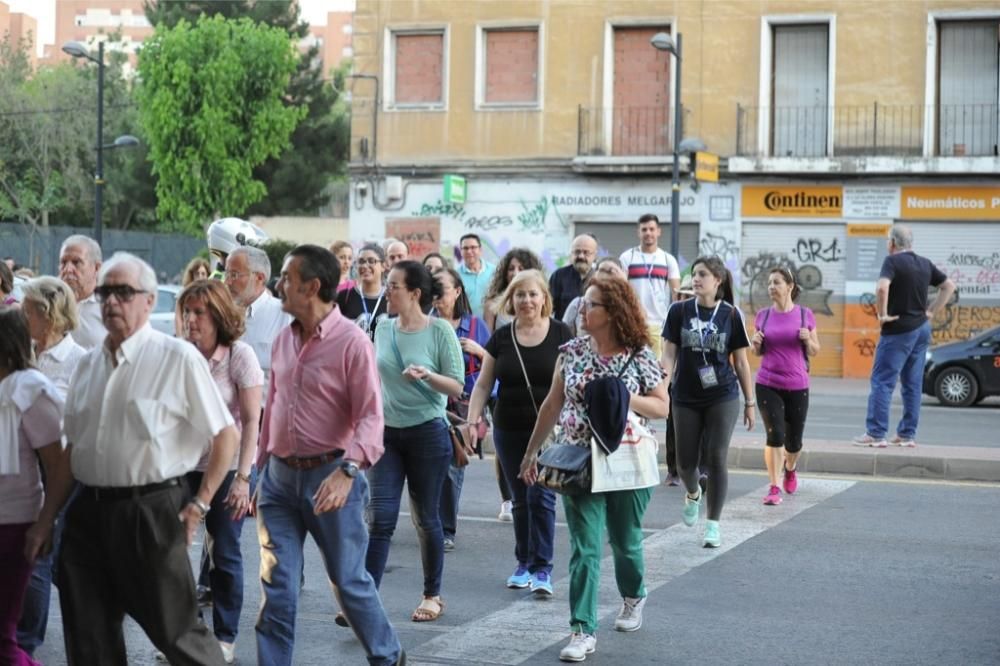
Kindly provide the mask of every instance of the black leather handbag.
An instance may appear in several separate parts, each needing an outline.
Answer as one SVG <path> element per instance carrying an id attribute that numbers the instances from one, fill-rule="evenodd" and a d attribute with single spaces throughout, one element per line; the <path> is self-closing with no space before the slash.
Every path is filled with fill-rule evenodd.
<path id="1" fill-rule="evenodd" d="M 553 444 L 544 450 L 538 458 L 539 471 L 536 483 L 557 493 L 569 495 L 578 495 L 590 492 L 592 483 L 591 460 L 591 448 L 567 444 Z"/>

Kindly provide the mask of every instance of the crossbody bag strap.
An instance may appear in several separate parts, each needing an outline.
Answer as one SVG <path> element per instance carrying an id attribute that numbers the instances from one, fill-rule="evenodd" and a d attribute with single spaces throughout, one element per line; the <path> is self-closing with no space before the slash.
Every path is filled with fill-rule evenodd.
<path id="1" fill-rule="evenodd" d="M 539 410 L 534 398 L 532 387 L 519 347 L 516 337 L 516 320 L 511 325 L 512 342 L 519 361 L 529 394 L 531 398 L 532 405 L 535 411 L 537 417 L 539 414 Z"/>
<path id="2" fill-rule="evenodd" d="M 416 380 L 414 385 L 417 389 L 435 408 L 439 406 L 434 392 L 423 384 L 423 380 Z M 406 370 L 406 368 L 399 350 L 396 338 L 396 326 L 394 322 L 391 325 L 391 343 L 396 359 L 400 366 L 401 372 Z"/>
<path id="3" fill-rule="evenodd" d="M 810 361 L 808 353 L 808 343 L 804 340 L 801 345 L 802 347 L 806 371 L 809 372 L 810 368 Z M 805 308 L 801 305 L 799 305 L 801 322 L 801 328 L 806 328 L 806 321 Z"/>

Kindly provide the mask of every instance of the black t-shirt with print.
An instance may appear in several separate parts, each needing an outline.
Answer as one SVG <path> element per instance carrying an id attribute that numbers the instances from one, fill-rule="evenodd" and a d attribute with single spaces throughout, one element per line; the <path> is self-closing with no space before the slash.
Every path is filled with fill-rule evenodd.
<path id="1" fill-rule="evenodd" d="M 695 298 L 671 304 L 661 336 L 678 346 L 676 365 L 672 376 L 671 399 L 674 404 L 687 407 L 700 408 L 727 401 L 739 396 L 738 380 L 730 358 L 731 353 L 737 349 L 750 347 L 742 311 L 723 301 L 719 303 L 718 310 L 698 306 Z M 715 387 L 703 388 L 698 369 L 706 365 L 712 366 L 718 382 Z"/>
<path id="2" fill-rule="evenodd" d="M 890 279 L 887 314 L 898 316 L 899 319 L 882 324 L 881 333 L 890 335 L 906 333 L 917 329 L 927 321 L 926 312 L 928 305 L 928 288 L 940 286 L 948 277 L 928 259 L 908 250 L 889 255 L 884 259 L 879 278 Z"/>
<path id="3" fill-rule="evenodd" d="M 536 406 L 540 407 L 549 391 L 559 353 L 559 347 L 573 338 L 569 329 L 562 321 L 550 319 L 548 333 L 540 344 L 530 348 L 518 343 L 532 389 L 530 393 L 515 349 L 511 324 L 498 328 L 485 345 L 486 351 L 495 359 L 494 368 L 495 376 L 499 383 L 497 404 L 493 416 L 496 427 L 503 430 L 524 432 L 533 430 L 536 419 Z"/>
<path id="4" fill-rule="evenodd" d="M 357 288 L 352 288 L 338 293 L 336 301 L 342 315 L 348 319 L 354 321 L 362 330 L 366 331 L 373 343 L 377 325 L 387 317 L 387 307 L 385 295 L 372 298 L 367 297 L 363 299 Z"/>

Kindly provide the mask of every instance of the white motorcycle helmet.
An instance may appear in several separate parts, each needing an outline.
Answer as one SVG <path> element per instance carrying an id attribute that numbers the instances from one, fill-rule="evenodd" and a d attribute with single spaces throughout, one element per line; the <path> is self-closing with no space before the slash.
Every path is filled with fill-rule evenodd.
<path id="1" fill-rule="evenodd" d="M 260 246 L 270 239 L 268 235 L 258 226 L 239 218 L 230 217 L 216 220 L 208 227 L 207 240 L 210 254 L 218 260 L 216 271 L 224 271 L 226 259 L 230 253 L 242 246 Z"/>

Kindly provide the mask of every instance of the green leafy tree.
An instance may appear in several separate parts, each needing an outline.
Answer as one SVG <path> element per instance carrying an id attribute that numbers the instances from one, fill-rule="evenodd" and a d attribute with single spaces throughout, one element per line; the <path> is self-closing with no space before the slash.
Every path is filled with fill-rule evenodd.
<path id="1" fill-rule="evenodd" d="M 349 107 L 342 100 L 339 91 L 344 90 L 344 79 L 349 71 L 349 64 L 327 74 L 320 63 L 319 46 L 311 45 L 303 54 L 284 94 L 284 101 L 289 106 L 306 109 L 306 114 L 291 137 L 291 147 L 280 155 L 269 159 L 255 169 L 254 176 L 267 185 L 268 195 L 249 209 L 250 214 L 268 215 L 313 212 L 328 200 L 326 189 L 332 181 L 343 176 L 348 158 L 350 135 Z M 245 18 L 284 30 L 295 43 L 308 35 L 308 24 L 301 20 L 298 4 L 289 0 L 145 0 L 145 11 L 151 25 L 172 27 L 183 19 L 194 23 L 202 15 L 219 15 L 230 19 Z"/>
<path id="2" fill-rule="evenodd" d="M 162 223 L 193 234 L 201 234 L 206 222 L 222 215 L 240 215 L 268 193 L 264 184 L 253 176 L 253 169 L 270 157 L 278 156 L 288 146 L 290 137 L 304 111 L 284 104 L 282 97 L 298 59 L 285 31 L 243 19 L 239 20 L 202 16 L 194 26 L 182 19 L 172 28 L 158 27 L 153 37 L 145 43 L 139 57 L 139 72 L 142 83 L 138 91 L 141 119 L 157 181 L 158 213 Z"/>
<path id="3" fill-rule="evenodd" d="M 265 243 L 260 247 L 267 253 L 271 266 L 271 272 L 272 276 L 279 276 L 281 271 L 285 256 L 299 244 L 281 239 L 271 239 Z"/>

